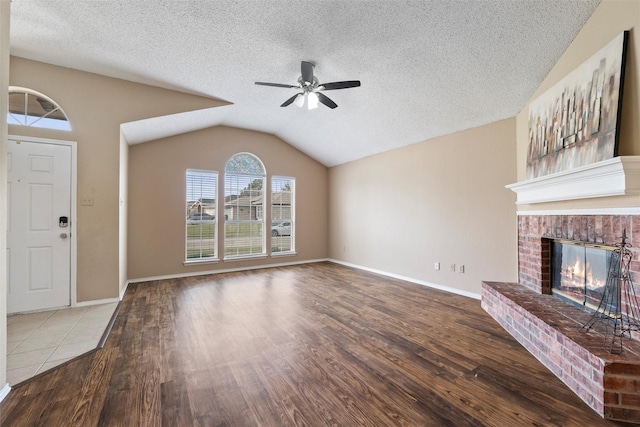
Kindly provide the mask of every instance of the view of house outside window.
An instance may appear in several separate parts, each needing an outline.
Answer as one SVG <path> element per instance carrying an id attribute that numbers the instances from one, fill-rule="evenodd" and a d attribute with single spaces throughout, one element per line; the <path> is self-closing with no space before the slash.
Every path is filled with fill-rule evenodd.
<path id="1" fill-rule="evenodd" d="M 265 234 L 265 221 L 263 210 L 265 195 L 265 180 L 266 172 L 260 159 L 249 153 L 238 153 L 229 160 L 225 168 L 224 231 L 224 258 L 230 258 L 247 257 L 259 255 L 266 255 Z"/>
<path id="2" fill-rule="evenodd" d="M 188 169 L 186 175 L 186 261 L 209 260 L 217 258 L 216 218 L 217 172 Z"/>
<path id="3" fill-rule="evenodd" d="M 295 214 L 294 192 L 295 186 L 295 178 L 288 177 L 272 176 L 271 193 L 271 250 L 272 254 L 283 253 L 281 254 L 295 252 L 295 224 L 294 220 Z"/>

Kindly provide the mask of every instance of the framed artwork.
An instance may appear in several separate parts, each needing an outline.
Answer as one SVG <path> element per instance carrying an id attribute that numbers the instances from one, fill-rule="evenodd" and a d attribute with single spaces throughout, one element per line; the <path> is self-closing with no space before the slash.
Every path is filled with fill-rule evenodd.
<path id="1" fill-rule="evenodd" d="M 619 35 L 564 78 L 531 103 L 529 109 L 529 142 L 527 154 L 527 180 L 571 169 L 609 159 L 618 156 L 619 132 L 628 30 Z"/>

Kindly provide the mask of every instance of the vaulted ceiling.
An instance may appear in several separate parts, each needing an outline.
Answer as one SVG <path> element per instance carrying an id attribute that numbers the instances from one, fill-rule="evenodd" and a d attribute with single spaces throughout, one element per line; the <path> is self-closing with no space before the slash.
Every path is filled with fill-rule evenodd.
<path id="1" fill-rule="evenodd" d="M 517 115 L 600 2 L 599 0 L 474 0 L 392 1 L 320 0 L 314 1 L 160 0 L 94 1 L 62 0 L 13 0 L 11 19 L 11 55 L 228 101 L 227 106 L 181 114 L 158 126 L 162 119 L 139 122 L 128 130 L 133 143 L 222 124 L 272 133 L 328 166 L 332 166 Z M 302 60 L 313 62 L 319 81 L 361 80 L 362 87 L 325 92 L 339 107 L 308 110 L 291 105 L 282 109 L 279 105 L 297 92 L 293 89 L 257 86 L 255 80 L 295 85 Z"/>

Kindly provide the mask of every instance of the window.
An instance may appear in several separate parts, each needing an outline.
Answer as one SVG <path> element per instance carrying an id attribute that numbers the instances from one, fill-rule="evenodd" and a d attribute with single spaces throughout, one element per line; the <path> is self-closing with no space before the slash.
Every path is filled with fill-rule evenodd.
<path id="1" fill-rule="evenodd" d="M 295 211 L 294 196 L 295 182 L 295 178 L 272 176 L 271 193 L 271 241 L 272 253 L 290 253 L 295 251 L 295 221 L 294 223 Z"/>
<path id="2" fill-rule="evenodd" d="M 9 110 L 7 114 L 7 120 L 8 124 L 70 131 L 71 127 L 66 115 L 59 105 L 50 98 L 38 92 L 25 88 L 9 86 Z"/>
<path id="3" fill-rule="evenodd" d="M 265 179 L 266 173 L 264 166 L 259 158 L 249 153 L 238 153 L 230 158 L 225 167 L 225 197 L 224 201 L 225 223 L 224 258 L 247 257 L 266 254 L 265 245 L 265 219 L 263 213 Z"/>
<path id="4" fill-rule="evenodd" d="M 217 172 L 188 169 L 186 175 L 186 261 L 193 261 L 217 259 L 216 216 L 217 178 Z"/>

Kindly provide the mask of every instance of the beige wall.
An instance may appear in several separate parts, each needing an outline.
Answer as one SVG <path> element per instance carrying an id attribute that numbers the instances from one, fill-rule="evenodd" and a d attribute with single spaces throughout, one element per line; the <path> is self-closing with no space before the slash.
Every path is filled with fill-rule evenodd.
<path id="1" fill-rule="evenodd" d="M 200 272 L 241 268 L 259 265 L 296 262 L 327 258 L 327 168 L 273 135 L 234 128 L 220 126 L 169 138 L 131 146 L 129 154 L 129 229 L 128 266 L 130 279 L 137 279 L 173 275 L 193 274 Z M 264 163 L 269 181 L 273 175 L 296 177 L 296 255 L 275 257 L 241 261 L 222 261 L 197 265 L 183 266 L 185 254 L 185 175 L 188 168 L 218 171 L 220 200 L 223 196 L 223 172 L 227 159 L 239 152 L 251 152 L 260 158 Z M 224 253 L 219 239 L 219 254 Z M 269 248 L 270 236 L 266 236 Z"/>
<path id="2" fill-rule="evenodd" d="M 6 297 L 7 291 L 6 284 L 6 249 L 6 211 L 7 207 L 6 200 L 7 196 L 6 191 L 7 186 L 6 177 L 6 169 L 7 125 L 6 114 L 0 114 L 0 171 L 4 171 L 0 175 L 0 249 L 0 270 L 3 274 L 0 274 L 0 394 L 7 383 L 6 376 L 6 351 L 7 339 L 6 316 Z M 10 2 L 0 0 L 0 93 L 6 94 L 8 90 L 9 80 L 9 36 L 10 14 Z M 0 111 L 7 111 L 8 105 L 8 97 L 0 97 Z"/>
<path id="3" fill-rule="evenodd" d="M 620 136 L 619 154 L 623 156 L 640 155 L 640 99 L 639 85 L 640 55 L 638 51 L 640 47 L 640 2 L 635 0 L 604 0 L 581 30 L 572 43 L 553 68 L 529 101 L 534 100 L 576 68 L 624 30 L 630 30 L 629 42 L 627 51 Z M 563 209 L 605 208 L 612 207 L 640 207 L 640 196 L 626 196 L 529 205 L 521 205 L 518 210 Z M 528 116 L 529 102 L 517 116 L 517 153 L 518 181 L 526 180 L 526 154 L 528 143 Z"/>
<path id="4" fill-rule="evenodd" d="M 93 196 L 94 206 L 78 206 L 77 231 L 78 244 L 77 297 L 78 302 L 118 297 L 120 285 L 119 237 L 120 233 L 119 215 L 121 148 L 120 124 L 147 118 L 222 105 L 221 102 L 202 97 L 101 76 L 14 57 L 10 61 L 10 85 L 30 88 L 49 96 L 61 106 L 69 117 L 73 130 L 69 132 L 9 126 L 9 133 L 55 139 L 78 141 L 78 200 L 85 196 Z"/>
<path id="5" fill-rule="evenodd" d="M 503 186 L 515 181 L 515 118 L 495 123 L 427 141 L 332 168 L 329 175 L 330 257 L 337 260 L 476 294 L 481 293 L 481 280 L 517 281 L 515 196 Z M 465 273 L 449 272 L 450 264 L 465 265 Z M 441 262 L 441 271 L 434 271 L 435 261 Z"/>

